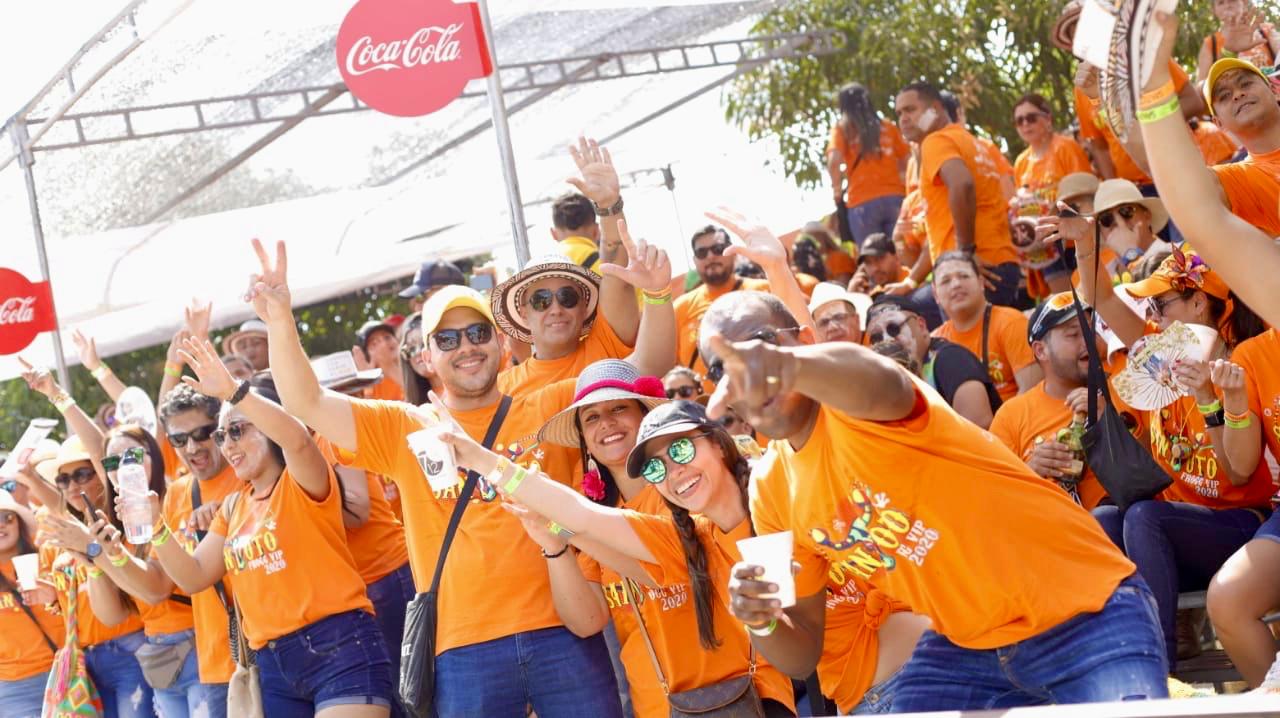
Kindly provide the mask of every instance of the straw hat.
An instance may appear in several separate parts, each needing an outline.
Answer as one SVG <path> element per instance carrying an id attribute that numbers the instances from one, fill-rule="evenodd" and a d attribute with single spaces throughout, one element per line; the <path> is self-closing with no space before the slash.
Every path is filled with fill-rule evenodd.
<path id="1" fill-rule="evenodd" d="M 1099 187 L 1099 179 L 1090 172 L 1076 172 L 1064 176 L 1060 181 L 1057 188 L 1057 199 L 1065 202 L 1078 197 L 1095 195 Z"/>
<path id="2" fill-rule="evenodd" d="M 573 403 L 546 422 L 538 434 L 538 441 L 578 449 L 581 437 L 575 422 L 578 409 L 585 406 L 614 400 L 633 399 L 641 402 L 649 410 L 667 402 L 661 380 L 656 377 L 642 376 L 634 366 L 622 360 L 608 359 L 591 363 L 577 378 Z"/>
<path id="3" fill-rule="evenodd" d="M 36 472 L 48 482 L 53 483 L 62 467 L 74 463 L 82 461 L 91 461 L 91 457 L 83 445 L 78 436 L 71 436 L 59 446 L 57 453 L 53 458 L 45 460 L 36 465 Z"/>
<path id="4" fill-rule="evenodd" d="M 832 282 L 820 282 L 814 287 L 808 309 L 811 314 L 815 312 L 821 307 L 835 301 L 843 301 L 850 305 L 856 312 L 862 326 L 866 327 L 866 315 L 873 302 L 872 298 L 866 294 L 849 292 L 844 287 Z"/>
<path id="5" fill-rule="evenodd" d="M 589 333 L 596 315 L 600 281 L 599 275 L 575 263 L 566 256 L 557 254 L 545 256 L 530 262 L 525 268 L 494 288 L 491 294 L 492 313 L 498 326 L 503 332 L 520 341 L 529 344 L 533 344 L 533 337 L 519 310 L 520 306 L 525 303 L 526 290 L 533 283 L 549 277 L 559 277 L 573 282 L 579 289 L 587 306 L 587 315 L 580 335 L 584 339 Z"/>
<path id="6" fill-rule="evenodd" d="M 1152 233 L 1158 233 L 1166 226 L 1169 216 L 1160 199 L 1153 197 L 1144 197 L 1135 184 L 1127 180 L 1119 179 L 1110 179 L 1100 183 L 1094 197 L 1094 216 L 1123 205 L 1136 204 L 1144 207 L 1152 214 Z"/>
<path id="7" fill-rule="evenodd" d="M 17 502 L 9 491 L 0 489 L 0 512 L 9 511 L 17 515 L 24 526 L 29 540 L 33 540 L 37 532 L 38 528 L 34 513 L 27 507 Z"/>

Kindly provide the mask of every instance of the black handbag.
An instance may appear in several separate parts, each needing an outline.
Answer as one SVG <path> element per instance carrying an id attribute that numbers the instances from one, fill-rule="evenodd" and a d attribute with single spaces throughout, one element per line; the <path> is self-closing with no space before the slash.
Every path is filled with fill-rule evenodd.
<path id="1" fill-rule="evenodd" d="M 463 514 L 481 477 L 475 471 L 469 471 L 452 513 L 441 547 L 431 584 L 427 592 L 419 593 L 407 604 L 401 654 L 401 666 L 399 680 L 399 696 L 406 713 L 414 718 L 434 718 L 435 661 L 438 614 L 438 590 L 447 556 Z M 512 397 L 504 395 L 496 413 L 490 423 L 483 441 L 484 448 L 491 448 L 512 403 Z"/>
<path id="2" fill-rule="evenodd" d="M 1122 512 L 1135 502 L 1152 499 L 1173 483 L 1172 479 L 1154 458 L 1132 435 L 1115 407 L 1110 393 L 1109 382 L 1097 349 L 1096 333 L 1073 286 L 1071 292 L 1089 356 L 1088 401 L 1088 415 L 1082 440 L 1088 465 L 1107 492 L 1111 500 Z M 1099 250 L 1095 249 L 1094 273 L 1096 279 L 1100 272 Z M 1100 231 L 1095 223 L 1096 248 L 1101 246 Z M 1100 415 L 1098 404 L 1099 394 L 1105 402 Z M 1095 281 L 1110 281 L 1108 276 Z"/>

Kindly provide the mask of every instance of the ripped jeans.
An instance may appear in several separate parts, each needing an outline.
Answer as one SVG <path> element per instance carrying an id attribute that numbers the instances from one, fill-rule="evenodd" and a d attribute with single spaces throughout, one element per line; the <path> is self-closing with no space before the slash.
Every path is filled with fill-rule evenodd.
<path id="1" fill-rule="evenodd" d="M 143 632 L 138 631 L 85 648 L 85 654 L 88 671 L 103 701 L 105 718 L 152 718 L 154 714 L 152 689 L 145 681 L 135 653 L 145 640 Z"/>

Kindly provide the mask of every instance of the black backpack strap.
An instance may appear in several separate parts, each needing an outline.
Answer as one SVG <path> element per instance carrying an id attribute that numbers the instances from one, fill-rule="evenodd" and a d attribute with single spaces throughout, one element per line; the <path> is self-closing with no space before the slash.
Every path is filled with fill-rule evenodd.
<path id="1" fill-rule="evenodd" d="M 23 601 L 21 594 L 18 590 L 3 573 L 0 573 L 0 579 L 3 583 L 3 588 L 11 593 L 16 603 L 38 629 L 52 653 L 56 655 L 58 650 L 58 646 L 51 638 L 39 622 L 30 608 Z"/>
<path id="2" fill-rule="evenodd" d="M 594 251 L 587 256 L 580 264 L 580 266 L 586 269 L 591 270 L 593 266 L 598 260 L 600 255 L 598 251 Z"/>
<path id="3" fill-rule="evenodd" d="M 699 347 L 695 344 L 691 358 L 688 364 L 688 368 L 693 369 L 694 365 L 695 365 L 699 358 Z"/>
<path id="4" fill-rule="evenodd" d="M 988 302 L 984 310 L 982 332 L 982 362 L 989 375 L 990 370 L 989 363 L 989 343 L 990 321 L 992 310 L 992 304 Z"/>
<path id="5" fill-rule="evenodd" d="M 227 598 L 224 582 L 220 579 L 212 586 L 228 616 L 233 616 L 233 608 Z M 192 513 L 202 505 L 200 480 L 192 473 L 191 492 Z M 196 533 L 198 541 L 203 541 L 208 532 L 197 529 Z M 190 599 L 183 601 L 174 594 L 169 598 L 190 605 Z"/>
<path id="6" fill-rule="evenodd" d="M 454 508 L 443 540 L 432 580 L 428 592 L 435 593 L 438 589 L 447 556 L 463 515 L 480 477 L 475 471 L 468 471 L 467 476 Z M 503 395 L 497 411 L 491 420 L 482 443 L 486 449 L 491 449 L 510 408 L 512 401 L 512 396 Z"/>

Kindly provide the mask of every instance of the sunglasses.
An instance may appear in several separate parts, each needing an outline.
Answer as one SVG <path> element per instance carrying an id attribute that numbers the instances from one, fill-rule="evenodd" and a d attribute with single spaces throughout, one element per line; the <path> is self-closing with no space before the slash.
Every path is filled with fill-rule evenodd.
<path id="1" fill-rule="evenodd" d="M 208 424 L 188 432 L 174 433 L 167 434 L 167 439 L 172 446 L 177 449 L 183 449 L 187 444 L 190 439 L 197 443 L 201 443 L 209 439 L 217 428 L 217 424 Z"/>
<path id="2" fill-rule="evenodd" d="M 13 523 L 19 518 L 16 513 L 8 511 L 4 511 L 0 513 L 0 523 L 5 525 Z"/>
<path id="3" fill-rule="evenodd" d="M 1176 302 L 1180 301 L 1184 298 L 1180 296 L 1177 296 L 1162 300 L 1153 297 L 1149 298 L 1147 304 L 1149 312 L 1153 318 L 1159 318 L 1164 316 L 1164 312 L 1167 307 Z"/>
<path id="4" fill-rule="evenodd" d="M 1114 210 L 1108 210 L 1099 214 L 1097 219 L 1100 225 L 1104 228 L 1110 229 L 1115 223 L 1115 219 L 1114 214 L 1119 214 L 1122 219 L 1126 221 L 1130 220 L 1134 217 L 1136 209 L 1130 205 L 1123 205 Z"/>
<path id="5" fill-rule="evenodd" d="M 17 480 L 7 480 L 0 484 L 0 489 L 12 493 L 16 490 L 17 486 Z"/>
<path id="6" fill-rule="evenodd" d="M 678 396 L 685 400 L 701 394 L 701 388 L 689 385 L 673 389 L 667 389 L 665 393 L 668 399 L 674 399 Z"/>
<path id="7" fill-rule="evenodd" d="M 743 341 L 758 340 L 777 346 L 780 334 L 800 331 L 801 327 L 792 327 L 784 329 L 762 329 L 753 334 Z M 706 377 L 714 383 L 718 383 L 724 375 L 723 360 L 715 359 L 708 367 Z"/>
<path id="8" fill-rule="evenodd" d="M 869 339 L 872 344 L 878 344 L 886 338 L 897 338 L 910 320 L 904 320 L 899 322 L 886 324 L 884 328 L 883 332 L 877 331 L 869 333 Z"/>
<path id="9" fill-rule="evenodd" d="M 73 483 L 79 486 L 85 485 L 96 479 L 97 475 L 95 470 L 91 467 L 81 467 L 70 474 L 62 473 L 58 474 L 55 480 L 56 485 L 63 489 L 67 488 Z"/>
<path id="10" fill-rule="evenodd" d="M 486 322 L 478 322 L 461 329 L 450 329 L 438 330 L 431 335 L 437 349 L 442 352 L 451 352 L 457 350 L 461 345 L 463 333 L 472 345 L 480 345 L 487 344 L 493 337 L 493 326 Z"/>
<path id="11" fill-rule="evenodd" d="M 399 352 L 401 357 L 404 361 L 411 362 L 418 357 L 424 348 L 423 342 L 415 342 L 411 344 L 407 343 L 401 346 Z"/>
<path id="12" fill-rule="evenodd" d="M 710 253 L 716 256 L 723 256 L 725 252 L 731 245 L 727 242 L 721 242 L 716 244 L 702 247 L 695 249 L 693 253 L 696 259 L 703 260 L 707 258 Z"/>
<path id="13" fill-rule="evenodd" d="M 825 330 L 830 327 L 847 323 L 853 315 L 849 313 L 836 313 L 826 317 L 816 323 L 818 328 Z"/>
<path id="14" fill-rule="evenodd" d="M 708 432 L 691 436 L 678 438 L 667 447 L 666 453 L 669 458 L 678 465 L 687 465 L 695 458 L 697 453 L 694 439 L 709 436 Z M 666 462 L 659 456 L 653 456 L 646 460 L 642 469 L 642 476 L 649 484 L 658 484 L 666 480 L 668 472 Z"/>
<path id="15" fill-rule="evenodd" d="M 246 428 L 253 426 L 250 422 L 236 422 L 228 425 L 226 430 L 219 429 L 213 432 L 213 438 L 215 445 L 222 447 L 228 439 L 239 442 L 243 436 Z"/>
<path id="16" fill-rule="evenodd" d="M 1037 123 L 1042 118 L 1046 116 L 1042 113 L 1030 113 L 1024 115 L 1015 117 L 1014 119 L 1015 125 L 1020 126 Z"/>
<path id="17" fill-rule="evenodd" d="M 532 293 L 529 299 L 529 305 L 536 311 L 540 312 L 547 311 L 551 306 L 554 299 L 562 308 L 569 309 L 576 307 L 583 297 L 575 287 L 564 286 L 554 291 L 544 288 L 536 290 Z"/>

